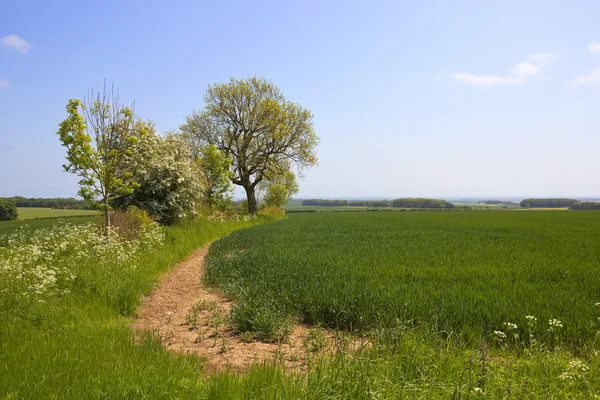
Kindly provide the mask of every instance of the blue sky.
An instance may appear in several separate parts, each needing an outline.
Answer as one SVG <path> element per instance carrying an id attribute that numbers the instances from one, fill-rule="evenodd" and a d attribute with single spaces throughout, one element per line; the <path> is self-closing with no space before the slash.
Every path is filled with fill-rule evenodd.
<path id="1" fill-rule="evenodd" d="M 62 171 L 64 152 L 55 133 L 69 98 L 83 98 L 91 86 L 99 87 L 105 79 L 119 87 L 123 102 L 135 101 L 138 116 L 155 121 L 160 131 L 176 129 L 193 110 L 203 108 L 202 97 L 208 84 L 256 75 L 272 80 L 287 96 L 315 113 L 315 128 L 322 141 L 318 148 L 319 166 L 307 171 L 301 185 L 300 197 L 505 196 L 600 196 L 600 102 L 600 2 L 505 1 L 355 2 L 342 1 L 268 2 L 216 2 L 110 1 L 98 2 L 4 2 L 0 7 L 0 196 L 74 196 L 77 190 L 77 178 Z"/>

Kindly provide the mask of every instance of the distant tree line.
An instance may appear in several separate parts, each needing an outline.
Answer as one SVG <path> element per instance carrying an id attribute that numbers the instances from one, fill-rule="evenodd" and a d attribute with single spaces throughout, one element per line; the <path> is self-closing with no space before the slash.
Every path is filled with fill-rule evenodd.
<path id="1" fill-rule="evenodd" d="M 489 205 L 518 205 L 518 203 L 511 201 L 493 200 L 484 200 L 486 201 L 482 201 L 481 203 Z"/>
<path id="2" fill-rule="evenodd" d="M 577 202 L 570 206 L 570 209 L 575 210 L 600 210 L 600 202 Z"/>
<path id="3" fill-rule="evenodd" d="M 30 207 L 43 208 L 64 209 L 87 210 L 94 209 L 89 203 L 84 200 L 73 198 L 27 198 L 19 196 L 4 198 L 13 203 L 17 207 Z"/>
<path id="4" fill-rule="evenodd" d="M 349 204 L 351 206 L 355 206 L 374 207 L 392 207 L 392 202 L 390 201 L 380 200 L 377 200 L 373 201 L 350 201 Z"/>
<path id="5" fill-rule="evenodd" d="M 305 206 L 348 206 L 349 202 L 346 200 L 338 200 L 318 199 L 308 199 L 302 201 L 302 205 Z"/>
<path id="6" fill-rule="evenodd" d="M 569 207 L 578 202 L 578 200 L 565 198 L 528 198 L 521 201 L 520 204 L 521 207 L 544 208 L 558 208 Z"/>
<path id="7" fill-rule="evenodd" d="M 445 200 L 436 199 L 420 198 L 401 198 L 393 200 L 392 205 L 393 207 L 404 208 L 429 208 L 440 209 L 444 208 L 451 209 L 456 207 L 452 204 Z"/>
<path id="8" fill-rule="evenodd" d="M 445 200 L 422 198 L 401 198 L 391 201 L 382 200 L 368 201 L 355 201 L 339 200 L 317 199 L 310 199 L 301 201 L 303 206 L 353 206 L 376 207 L 414 208 L 425 209 L 452 209 L 456 207 L 452 204 Z"/>

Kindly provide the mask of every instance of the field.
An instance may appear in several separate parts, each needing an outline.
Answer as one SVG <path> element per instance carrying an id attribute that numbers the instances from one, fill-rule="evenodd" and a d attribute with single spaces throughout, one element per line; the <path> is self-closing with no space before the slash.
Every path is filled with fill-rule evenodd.
<path id="1" fill-rule="evenodd" d="M 45 208 L 25 207 L 18 207 L 18 219 L 21 220 L 42 219 L 49 218 L 57 218 L 86 216 L 90 216 L 97 215 L 99 211 L 93 210 L 80 210 L 58 209 Z"/>
<path id="2" fill-rule="evenodd" d="M 68 223 L 76 225 L 83 224 L 94 221 L 96 218 L 88 216 L 89 217 L 82 217 L 54 218 L 35 220 L 0 221 L 0 236 L 12 233 L 22 226 L 27 226 L 34 230 L 44 228 L 49 228 L 58 224 L 59 225 Z"/>
<path id="3" fill-rule="evenodd" d="M 162 229 L 161 243 L 109 246 L 100 235 L 94 240 L 77 234 L 79 228 L 65 226 L 66 221 L 80 224 L 93 218 L 29 221 L 40 242 L 13 259 L 32 267 L 30 278 L 48 283 L 37 267 L 40 263 L 58 271 L 54 294 L 26 295 L 1 273 L 0 279 L 0 398 L 324 399 L 483 398 L 594 398 L 600 391 L 600 365 L 598 331 L 600 280 L 597 273 L 600 260 L 600 213 L 591 211 L 480 212 L 360 213 L 298 213 L 281 220 L 217 221 L 191 221 Z M 310 355 L 302 370 L 285 370 L 280 362 L 288 345 L 284 339 L 271 361 L 257 364 L 244 373 L 207 373 L 202 358 L 168 352 L 153 332 L 134 334 L 131 325 L 142 296 L 150 291 L 163 272 L 197 248 L 220 237 L 209 250 L 206 280 L 228 294 L 234 302 L 228 321 L 266 334 L 282 325 L 303 321 L 311 325 L 311 336 L 305 343 Z M 0 229 L 16 231 L 24 222 L 0 223 Z M 0 268 L 10 267 L 0 256 Z M 333 350 L 324 350 L 331 339 Z M 39 258 L 27 261 L 34 252 Z"/>
<path id="4" fill-rule="evenodd" d="M 533 333 L 550 341 L 555 333 L 548 332 L 548 320 L 557 319 L 563 323 L 560 333 L 566 343 L 580 345 L 594 339 L 598 328 L 600 293 L 599 263 L 600 259 L 600 213 L 537 211 L 533 212 L 484 212 L 454 213 L 432 212 L 406 213 L 337 213 L 293 214 L 286 221 L 237 232 L 213 245 L 209 255 L 207 275 L 208 282 L 221 285 L 234 298 L 249 299 L 258 307 L 269 307 L 284 315 L 292 315 L 307 323 L 317 323 L 334 328 L 362 331 L 392 326 L 399 320 L 459 335 L 470 343 L 478 343 L 482 338 L 491 339 L 494 331 L 503 329 L 505 322 L 518 324 L 521 337 L 526 337 L 527 315 L 535 316 L 540 322 Z"/>

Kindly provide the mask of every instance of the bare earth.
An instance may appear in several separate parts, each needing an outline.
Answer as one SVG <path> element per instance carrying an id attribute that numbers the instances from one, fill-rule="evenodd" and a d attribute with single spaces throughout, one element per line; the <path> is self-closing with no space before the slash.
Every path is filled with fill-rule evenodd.
<path id="1" fill-rule="evenodd" d="M 164 346 L 169 350 L 182 353 L 192 353 L 206 358 L 206 370 L 212 372 L 228 369 L 236 371 L 242 371 L 255 362 L 269 361 L 274 360 L 292 369 L 301 368 L 305 366 L 310 355 L 304 344 L 310 331 L 307 326 L 297 325 L 286 342 L 281 344 L 255 342 L 247 343 L 232 331 L 227 321 L 232 302 L 220 294 L 216 289 L 204 287 L 200 282 L 204 272 L 204 260 L 208 250 L 208 246 L 195 251 L 192 255 L 169 270 L 147 298 L 139 310 L 133 327 L 138 330 L 149 330 L 158 334 Z M 327 341 L 332 344 L 331 335 L 325 334 Z M 196 313 L 190 313 L 190 309 L 196 305 Z"/>

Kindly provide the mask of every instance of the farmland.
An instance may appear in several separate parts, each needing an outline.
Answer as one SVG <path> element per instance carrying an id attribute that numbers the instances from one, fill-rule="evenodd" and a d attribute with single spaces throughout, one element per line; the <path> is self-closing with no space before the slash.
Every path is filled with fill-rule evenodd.
<path id="1" fill-rule="evenodd" d="M 47 218 L 58 218 L 73 217 L 90 216 L 97 215 L 99 211 L 93 210 L 81 210 L 59 209 L 46 208 L 28 207 L 18 207 L 18 219 L 21 220 L 44 219 Z"/>
<path id="2" fill-rule="evenodd" d="M 522 338 L 526 333 L 527 315 L 535 316 L 540 322 L 534 334 L 551 342 L 553 335 L 548 331 L 547 320 L 557 319 L 563 322 L 560 334 L 566 344 L 580 345 L 594 339 L 598 328 L 600 281 L 598 274 L 600 258 L 600 214 L 592 212 L 524 212 L 418 213 L 328 213 L 291 215 L 287 221 L 237 232 L 213 245 L 209 254 L 207 277 L 208 282 L 221 285 L 232 298 L 251 301 L 253 306 L 274 309 L 281 315 L 292 315 L 308 323 L 317 323 L 337 329 L 368 330 L 392 326 L 399 320 L 425 326 L 437 332 L 451 332 L 471 343 L 478 343 L 482 337 L 489 339 L 508 322 L 518 324 Z"/>
<path id="3" fill-rule="evenodd" d="M 323 213 L 296 214 L 278 222 L 264 219 L 233 222 L 189 221 L 162 228 L 163 240 L 142 251 L 112 251 L 99 240 L 79 239 L 89 228 L 67 228 L 60 220 L 31 221 L 44 250 L 60 273 L 66 267 L 74 277 L 60 282 L 58 295 L 45 295 L 36 303 L 10 289 L 1 292 L 0 361 L 0 394 L 8 398 L 265 398 L 351 399 L 384 398 L 477 398 L 484 394 L 491 398 L 590 398 L 600 390 L 600 362 L 597 353 L 598 282 L 600 213 L 590 212 L 519 211 L 515 212 Z M 302 370 L 286 370 L 276 361 L 257 364 L 243 374 L 207 374 L 201 357 L 169 353 L 151 331 L 137 337 L 130 327 L 142 294 L 149 292 L 161 273 L 195 249 L 233 231 L 210 246 L 207 280 L 235 299 L 230 320 L 245 319 L 251 329 L 273 326 L 291 319 L 323 327 L 340 343 L 333 355 L 315 351 Z M 350 349 L 346 343 L 363 337 L 367 346 Z M 316 332 L 312 346 L 318 349 L 323 339 Z M 549 319 L 560 320 L 561 326 L 548 324 Z M 24 251 L 20 260 L 27 261 L 29 252 Z"/>

